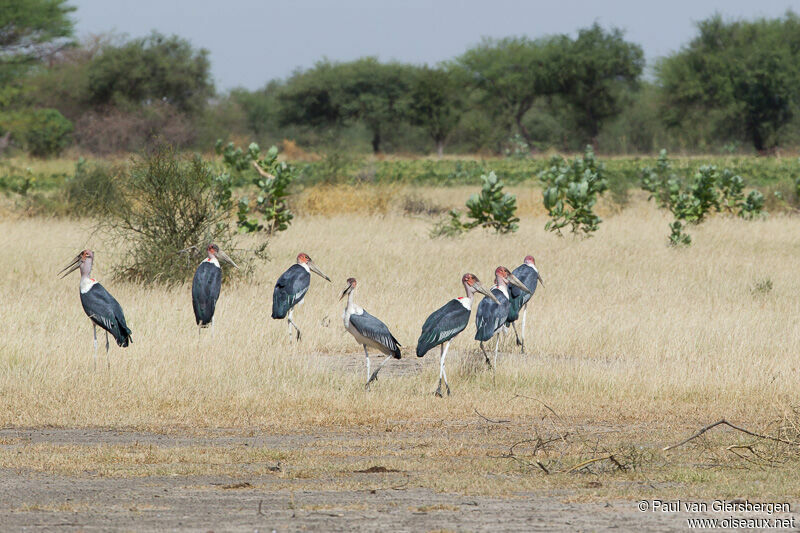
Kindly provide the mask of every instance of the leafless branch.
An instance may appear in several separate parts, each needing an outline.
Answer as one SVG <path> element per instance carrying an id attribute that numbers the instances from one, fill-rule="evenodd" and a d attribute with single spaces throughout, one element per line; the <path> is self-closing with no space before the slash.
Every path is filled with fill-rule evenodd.
<path id="1" fill-rule="evenodd" d="M 702 428 L 697 432 L 688 438 L 681 442 L 670 446 L 664 447 L 662 451 L 668 451 L 681 446 L 700 436 L 709 430 L 720 425 L 727 425 L 733 429 L 754 437 L 760 438 L 795 446 L 800 445 L 800 442 L 787 440 L 768 435 L 759 434 L 737 426 L 730 423 L 724 419 L 722 419 L 714 423 L 708 425 Z"/>
<path id="2" fill-rule="evenodd" d="M 504 423 L 508 423 L 511 421 L 509 420 L 502 419 L 498 420 L 493 420 L 486 417 L 480 413 L 479 413 L 477 409 L 475 407 L 474 411 L 479 417 L 490 423 L 500 424 Z"/>

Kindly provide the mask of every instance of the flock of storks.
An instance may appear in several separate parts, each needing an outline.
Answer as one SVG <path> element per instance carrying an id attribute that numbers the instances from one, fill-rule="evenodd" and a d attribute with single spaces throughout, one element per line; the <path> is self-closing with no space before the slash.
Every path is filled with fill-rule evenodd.
<path id="1" fill-rule="evenodd" d="M 496 366 L 500 338 L 498 333 L 506 333 L 509 325 L 513 328 L 517 343 L 524 353 L 524 332 L 528 304 L 539 283 L 543 282 L 532 255 L 528 255 L 520 266 L 511 271 L 500 265 L 495 270 L 495 284 L 491 290 L 484 288 L 475 274 L 467 273 L 461 278 L 466 295 L 451 300 L 431 314 L 424 323 L 416 348 L 417 357 L 422 357 L 433 348 L 440 346 L 440 372 L 436 395 L 441 397 L 443 383 L 449 396 L 450 390 L 445 371 L 445 360 L 450 343 L 468 324 L 475 292 L 485 295 L 477 308 L 475 340 L 478 340 L 487 365 L 494 368 L 483 344 L 497 334 L 494 356 Z M 98 350 L 97 333 L 98 326 L 106 331 L 106 353 L 108 365 L 109 332 L 120 347 L 127 347 L 132 340 L 121 306 L 102 285 L 90 277 L 94 253 L 87 249 L 78 254 L 71 263 L 59 273 L 62 278 L 76 269 L 81 269 L 80 296 L 83 309 L 93 324 L 95 365 Z M 376 379 L 381 368 L 391 359 L 401 357 L 400 344 L 383 322 L 367 312 L 354 301 L 358 282 L 350 277 L 339 299 L 348 297 L 343 317 L 344 327 L 364 349 L 367 373 L 366 388 Z M 310 273 L 313 272 L 330 282 L 330 278 L 319 269 L 307 254 L 300 252 L 295 263 L 278 278 L 273 293 L 272 319 L 287 319 L 290 335 L 295 328 L 297 340 L 301 340 L 301 331 L 293 319 L 293 308 L 302 302 L 310 286 Z M 192 286 L 192 299 L 196 322 L 199 328 L 211 327 L 212 333 L 216 302 L 220 294 L 222 275 L 220 259 L 238 268 L 234 261 L 214 244 L 207 246 L 207 258 L 197 267 Z M 376 349 L 386 355 L 385 360 L 371 374 L 368 348 Z M 517 330 L 515 323 L 522 313 L 521 335 Z"/>

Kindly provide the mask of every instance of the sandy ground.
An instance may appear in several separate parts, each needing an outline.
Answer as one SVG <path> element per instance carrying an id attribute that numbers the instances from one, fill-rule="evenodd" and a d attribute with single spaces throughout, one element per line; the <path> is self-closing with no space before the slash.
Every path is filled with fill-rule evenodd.
<path id="1" fill-rule="evenodd" d="M 210 476 L 156 476 L 108 479 L 88 470 L 75 477 L 16 469 L 0 469 L 0 529 L 7 531 L 94 531 L 123 530 L 150 531 L 176 530 L 209 531 L 435 531 L 598 531 L 611 530 L 668 531 L 686 530 L 685 515 L 638 512 L 634 502 L 573 503 L 568 492 L 546 494 L 518 494 L 505 498 L 437 493 L 424 488 L 410 488 L 397 477 L 383 472 L 352 474 L 374 478 L 373 489 L 337 491 L 277 488 L 277 477 L 244 474 L 236 477 Z M 315 437 L 269 435 L 243 436 L 224 431 L 197 437 L 188 434 L 168 435 L 141 432 L 87 429 L 1 429 L 0 441 L 4 447 L 22 447 L 34 444 L 93 446 L 97 445 L 208 446 L 251 445 L 255 440 L 262 444 L 291 448 Z"/>

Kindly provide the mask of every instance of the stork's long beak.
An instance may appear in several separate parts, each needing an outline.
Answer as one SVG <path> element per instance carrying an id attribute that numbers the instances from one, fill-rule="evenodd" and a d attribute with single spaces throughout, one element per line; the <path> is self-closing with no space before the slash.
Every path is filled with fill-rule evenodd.
<path id="1" fill-rule="evenodd" d="M 219 250 L 216 255 L 222 259 L 236 268 L 239 269 L 238 265 L 224 252 L 221 250 Z"/>
<path id="2" fill-rule="evenodd" d="M 345 296 L 350 293 L 352 289 L 352 285 L 348 284 L 348 285 L 344 290 L 341 295 L 339 299 L 339 302 Z"/>
<path id="3" fill-rule="evenodd" d="M 72 272 L 80 267 L 81 261 L 81 254 L 78 254 L 72 261 L 72 262 L 63 269 L 56 275 L 61 277 L 62 279 Z"/>
<path id="4" fill-rule="evenodd" d="M 538 277 L 538 281 L 542 286 L 544 289 L 544 282 L 542 277 L 540 273 L 539 274 L 537 270 Z"/>
<path id="5" fill-rule="evenodd" d="M 317 274 L 331 283 L 331 279 L 326 275 L 315 265 L 313 261 L 309 260 L 307 264 L 310 270 Z"/>
<path id="6" fill-rule="evenodd" d="M 480 282 L 475 282 L 472 287 L 478 292 L 489 298 L 496 303 L 500 304 L 499 300 L 488 290 L 483 287 Z"/>
<path id="7" fill-rule="evenodd" d="M 525 292 L 529 294 L 532 294 L 530 290 L 514 275 L 512 274 L 511 273 L 508 277 L 509 281 L 513 284 L 518 287 Z"/>

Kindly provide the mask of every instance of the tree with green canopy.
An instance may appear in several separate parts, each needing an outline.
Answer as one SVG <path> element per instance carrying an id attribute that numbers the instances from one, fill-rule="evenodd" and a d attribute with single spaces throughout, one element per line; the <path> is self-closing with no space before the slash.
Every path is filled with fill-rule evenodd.
<path id="1" fill-rule="evenodd" d="M 644 67 L 644 55 L 640 46 L 624 40 L 622 31 L 618 29 L 607 31 L 596 23 L 590 27 L 579 30 L 577 37 L 562 49 L 563 59 L 558 63 L 564 67 L 560 93 L 573 112 L 576 126 L 585 137 L 582 141 L 597 146 L 597 139 L 602 125 L 607 119 L 617 116 L 622 110 L 626 95 L 638 88 L 638 82 Z"/>
<path id="2" fill-rule="evenodd" d="M 188 41 L 177 36 L 166 36 L 154 32 L 147 37 L 131 40 L 119 46 L 108 45 L 90 64 L 87 71 L 90 103 L 100 106 L 110 105 L 135 108 L 152 101 L 161 101 L 173 106 L 183 113 L 194 113 L 203 108 L 214 92 L 207 49 L 194 49 Z"/>
<path id="3" fill-rule="evenodd" d="M 403 118 L 404 102 L 411 81 L 412 67 L 398 63 L 380 63 L 375 57 L 366 57 L 351 62 L 333 63 L 326 60 L 317 63 L 313 69 L 296 73 L 287 82 L 279 98 L 282 104 L 281 119 L 282 124 L 296 124 L 304 126 L 341 125 L 346 123 L 359 122 L 365 125 L 370 132 L 373 152 L 380 153 L 383 135 Z"/>
<path id="4" fill-rule="evenodd" d="M 560 61 L 564 57 L 560 51 L 567 43 L 566 36 L 556 36 L 532 41 L 526 37 L 510 37 L 498 40 L 486 38 L 479 45 L 468 50 L 456 59 L 456 64 L 464 69 L 473 87 L 481 92 L 483 105 L 495 109 L 502 118 L 514 124 L 529 146 L 533 146 L 533 136 L 525 124 L 523 119 L 539 97 L 556 94 L 562 85 L 561 80 L 565 71 L 561 68 Z"/>
<path id="5" fill-rule="evenodd" d="M 20 74 L 30 65 L 52 53 L 58 48 L 69 43 L 74 31 L 74 22 L 68 15 L 75 10 L 75 7 L 67 5 L 67 0 L 0 0 L 0 84 L 7 83 Z"/>
<path id="6" fill-rule="evenodd" d="M 669 125 L 675 127 L 695 126 L 699 123 L 709 124 L 712 135 L 724 141 L 747 140 L 759 153 L 778 146 L 782 129 L 791 121 L 794 109 L 800 101 L 800 94 L 797 89 L 800 83 L 800 17 L 789 11 L 784 17 L 775 19 L 760 19 L 753 21 L 726 21 L 718 14 L 698 23 L 699 34 L 678 52 L 660 61 L 656 71 L 663 98 L 662 116 Z"/>
<path id="7" fill-rule="evenodd" d="M 464 85 L 451 69 L 424 67 L 416 69 L 412 77 L 409 93 L 408 116 L 410 123 L 424 128 L 435 144 L 439 158 L 443 155 L 445 140 L 459 123 L 463 109 L 463 97 Z"/>

